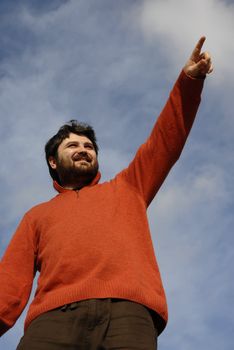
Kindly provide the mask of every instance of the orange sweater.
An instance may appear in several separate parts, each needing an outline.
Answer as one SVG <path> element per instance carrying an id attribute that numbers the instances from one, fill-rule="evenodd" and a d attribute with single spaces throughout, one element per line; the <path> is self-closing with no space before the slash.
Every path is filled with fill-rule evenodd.
<path id="1" fill-rule="evenodd" d="M 55 183 L 54 185 L 59 194 L 49 201 L 35 206 L 25 214 L 2 259 L 0 266 L 0 334 L 2 334 L 12 326 L 22 312 L 28 300 L 36 270 L 40 272 L 37 289 L 26 318 L 25 330 L 33 319 L 42 313 L 65 304 L 85 299 L 110 297 L 128 299 L 142 304 L 153 310 L 153 315 L 159 315 L 159 333 L 163 330 L 167 321 L 167 304 L 158 266 L 155 257 L 146 214 L 146 209 L 162 184 L 171 167 L 179 157 L 193 122 L 199 104 L 203 81 L 189 78 L 182 71 L 162 112 L 159 117 L 148 140 L 139 149 L 130 165 L 109 182 L 98 184 L 100 173 L 91 184 L 78 191 L 64 189 Z"/>

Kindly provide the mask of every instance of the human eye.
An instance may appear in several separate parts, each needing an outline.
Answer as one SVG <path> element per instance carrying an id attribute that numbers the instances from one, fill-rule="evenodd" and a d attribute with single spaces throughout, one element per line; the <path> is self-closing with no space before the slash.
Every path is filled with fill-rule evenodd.
<path id="1" fill-rule="evenodd" d="M 92 150 L 94 149 L 94 147 L 91 143 L 87 143 L 86 145 L 85 143 L 85 147 Z"/>
<path id="2" fill-rule="evenodd" d="M 70 143 L 66 146 L 69 148 L 73 148 L 77 146 L 76 143 Z"/>

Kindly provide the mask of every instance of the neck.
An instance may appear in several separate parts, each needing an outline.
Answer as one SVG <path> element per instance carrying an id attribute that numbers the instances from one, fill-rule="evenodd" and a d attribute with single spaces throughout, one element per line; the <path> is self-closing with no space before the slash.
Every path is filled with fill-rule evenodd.
<path id="1" fill-rule="evenodd" d="M 63 179 L 60 180 L 61 186 L 66 189 L 73 190 L 79 190 L 84 187 L 88 185 L 92 182 L 93 179 L 83 178 L 85 179 L 75 179 L 75 181 L 72 181 L 70 178 L 70 181 L 63 181 Z"/>

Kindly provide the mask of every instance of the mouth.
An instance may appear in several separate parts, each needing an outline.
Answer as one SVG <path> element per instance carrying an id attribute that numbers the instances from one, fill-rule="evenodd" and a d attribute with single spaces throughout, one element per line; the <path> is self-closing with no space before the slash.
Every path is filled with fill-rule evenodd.
<path id="1" fill-rule="evenodd" d="M 74 154 L 72 157 L 72 160 L 75 162 L 79 161 L 80 162 L 91 163 L 92 159 L 87 155 L 87 156 L 82 155 L 82 156 L 78 154 Z"/>
<path id="2" fill-rule="evenodd" d="M 81 164 L 90 164 L 90 162 L 88 162 L 88 161 L 84 159 L 80 159 L 80 160 L 75 161 L 78 162 Z"/>

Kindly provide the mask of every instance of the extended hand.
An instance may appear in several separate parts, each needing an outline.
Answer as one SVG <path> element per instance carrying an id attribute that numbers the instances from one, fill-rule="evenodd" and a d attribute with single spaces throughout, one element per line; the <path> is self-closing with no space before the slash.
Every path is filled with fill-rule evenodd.
<path id="1" fill-rule="evenodd" d="M 194 78 L 205 77 L 205 76 L 213 71 L 213 67 L 211 61 L 211 57 L 209 53 L 205 52 L 201 53 L 201 49 L 206 38 L 205 37 L 201 37 L 198 42 L 193 51 L 189 59 L 184 67 L 184 72 L 188 75 Z"/>

